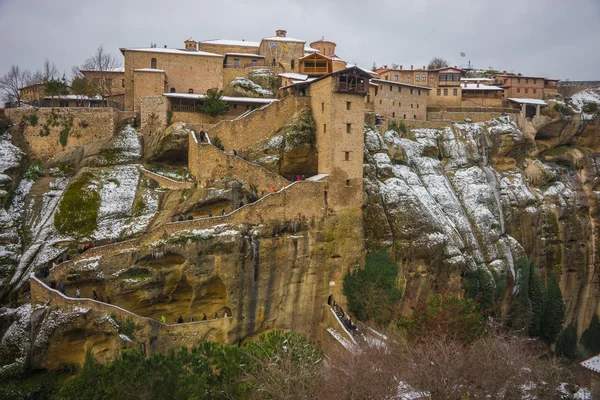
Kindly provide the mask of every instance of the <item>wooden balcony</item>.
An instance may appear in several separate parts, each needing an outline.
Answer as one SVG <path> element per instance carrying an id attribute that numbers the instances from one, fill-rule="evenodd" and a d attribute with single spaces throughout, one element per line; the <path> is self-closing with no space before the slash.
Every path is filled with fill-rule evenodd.
<path id="1" fill-rule="evenodd" d="M 368 92 L 368 83 L 339 82 L 338 85 L 337 91 L 340 92 L 349 92 L 367 94 Z"/>
<path id="2" fill-rule="evenodd" d="M 309 66 L 303 65 L 301 71 L 301 73 L 309 75 L 314 74 L 326 74 L 330 72 L 328 67 L 327 65 L 323 66 Z"/>

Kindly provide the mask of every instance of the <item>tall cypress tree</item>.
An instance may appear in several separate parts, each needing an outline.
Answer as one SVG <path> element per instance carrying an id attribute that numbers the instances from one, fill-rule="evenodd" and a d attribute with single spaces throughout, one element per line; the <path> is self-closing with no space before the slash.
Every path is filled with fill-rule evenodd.
<path id="1" fill-rule="evenodd" d="M 594 314 L 591 321 L 589 326 L 583 333 L 581 337 L 581 342 L 585 350 L 590 354 L 596 354 L 600 353 L 600 320 L 597 314 Z"/>
<path id="2" fill-rule="evenodd" d="M 529 335 L 533 337 L 540 336 L 541 321 L 544 311 L 545 304 L 543 283 L 537 267 L 533 262 L 529 261 L 530 274 L 529 275 L 529 299 L 531 306 L 531 312 L 532 316 L 529 328 Z"/>
<path id="3" fill-rule="evenodd" d="M 546 343 L 550 344 L 555 342 L 557 336 L 561 330 L 565 317 L 565 307 L 555 271 L 551 271 L 548 277 L 548 282 L 545 299 L 544 311 L 541 321 L 540 332 L 540 336 Z"/>

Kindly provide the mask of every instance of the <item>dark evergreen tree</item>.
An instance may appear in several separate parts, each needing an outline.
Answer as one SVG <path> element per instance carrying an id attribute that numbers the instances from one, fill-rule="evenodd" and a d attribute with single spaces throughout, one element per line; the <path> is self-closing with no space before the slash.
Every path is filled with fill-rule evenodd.
<path id="1" fill-rule="evenodd" d="M 222 99 L 223 95 L 223 91 L 215 89 L 209 89 L 206 94 L 203 104 L 200 108 L 200 111 L 214 117 L 227 114 L 229 110 L 227 102 Z"/>
<path id="2" fill-rule="evenodd" d="M 571 360 L 575 360 L 578 358 L 577 343 L 578 338 L 576 325 L 573 323 L 571 323 L 559 334 L 556 343 L 555 354 L 560 357 L 565 357 Z"/>
<path id="3" fill-rule="evenodd" d="M 536 337 L 540 335 L 540 329 L 541 319 L 544 312 L 545 299 L 544 298 L 544 288 L 542 280 L 537 267 L 534 263 L 528 260 L 530 270 L 529 277 L 529 300 L 531 307 L 531 321 L 529 327 L 529 336 Z"/>
<path id="4" fill-rule="evenodd" d="M 549 344 L 554 343 L 558 334 L 561 331 L 565 316 L 565 307 L 555 271 L 551 271 L 548 277 L 548 282 L 546 292 L 544 310 L 540 326 L 540 338 Z"/>
<path id="5" fill-rule="evenodd" d="M 587 352 L 591 355 L 594 355 L 600 353 L 600 320 L 597 314 L 594 314 L 591 321 L 589 326 L 583 333 L 581 337 L 581 342 L 586 352 Z"/>

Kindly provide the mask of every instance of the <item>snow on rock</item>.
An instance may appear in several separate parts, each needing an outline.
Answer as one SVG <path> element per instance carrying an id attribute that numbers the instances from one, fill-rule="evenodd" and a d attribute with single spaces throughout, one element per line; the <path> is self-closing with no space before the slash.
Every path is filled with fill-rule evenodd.
<path id="1" fill-rule="evenodd" d="M 266 89 L 245 77 L 237 77 L 229 83 L 235 89 L 245 92 L 250 92 L 258 94 L 262 96 L 273 96 L 273 91 Z"/>
<path id="2" fill-rule="evenodd" d="M 24 154 L 20 149 L 12 144 L 10 136 L 8 134 L 0 135 L 0 174 L 11 169 L 19 166 Z"/>

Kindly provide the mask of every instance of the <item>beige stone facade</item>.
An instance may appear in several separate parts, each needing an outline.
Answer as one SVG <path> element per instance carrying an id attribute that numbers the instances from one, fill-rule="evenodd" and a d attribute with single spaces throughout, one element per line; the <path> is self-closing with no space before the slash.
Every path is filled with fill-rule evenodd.
<path id="1" fill-rule="evenodd" d="M 369 95 L 367 98 L 367 104 L 370 104 L 369 109 L 380 115 L 390 118 L 408 120 L 425 120 L 427 117 L 427 106 L 430 93 L 432 89 L 425 86 L 418 86 L 392 81 L 388 81 L 373 79 L 372 82 L 376 85 L 370 85 Z"/>
<path id="2" fill-rule="evenodd" d="M 299 72 L 299 61 L 304 55 L 305 41 L 297 39 L 289 38 L 284 30 L 276 30 L 276 36 L 268 38 L 263 38 L 260 44 L 259 53 L 265 55 L 265 65 L 280 66 L 284 72 Z"/>
<path id="3" fill-rule="evenodd" d="M 160 90 L 167 92 L 189 93 L 190 89 L 194 93 L 203 93 L 212 88 L 222 88 L 223 71 L 223 57 L 220 55 L 196 51 L 190 51 L 171 49 L 151 48 L 149 49 L 122 49 L 125 59 L 125 106 L 127 110 L 139 111 L 139 102 L 141 97 L 159 94 Z M 160 78 L 147 76 L 152 73 L 158 75 L 160 71 L 164 73 L 163 77 L 163 89 L 160 89 Z M 164 88 L 164 82 L 168 83 Z M 137 79 L 142 79 L 141 83 Z"/>
<path id="4" fill-rule="evenodd" d="M 559 80 L 540 77 L 517 75 L 504 73 L 494 76 L 494 84 L 503 88 L 504 90 L 504 99 L 513 98 L 526 98 L 543 99 L 547 96 L 553 96 L 557 94 L 557 84 Z"/>
<path id="5" fill-rule="evenodd" d="M 15 108 L 5 110 L 6 115 L 17 123 L 24 121 L 23 117 L 37 115 L 37 120 L 34 126 L 31 122 L 25 122 L 23 135 L 29 148 L 31 158 L 45 161 L 65 150 L 71 149 L 95 142 L 105 141 L 112 138 L 120 120 L 122 113 L 112 108 L 64 108 L 52 109 L 48 108 L 32 109 Z M 61 132 L 67 132 L 66 137 L 61 144 Z"/>
<path id="6" fill-rule="evenodd" d="M 45 85 L 41 83 L 39 84 L 35 84 L 24 87 L 20 89 L 21 97 L 21 101 L 34 102 L 38 102 L 45 97 Z"/>
<path id="7" fill-rule="evenodd" d="M 167 99 L 161 95 L 155 96 L 147 96 L 141 98 L 140 117 L 140 127 L 143 132 L 156 132 L 163 129 L 167 126 Z"/>
<path id="8" fill-rule="evenodd" d="M 259 54 L 259 48 L 260 44 L 259 42 L 255 42 L 239 40 L 206 40 L 198 43 L 198 50 L 210 53 L 225 55 L 227 53 L 232 53 Z"/>
<path id="9" fill-rule="evenodd" d="M 112 71 L 102 71 L 80 70 L 84 77 L 99 87 L 103 95 L 108 98 L 118 97 L 124 95 L 125 91 L 125 75 L 123 67 Z"/>
<path id="10" fill-rule="evenodd" d="M 385 67 L 377 70 L 383 80 L 425 86 L 432 88 L 428 101 L 428 106 L 446 107 L 447 106 L 460 106 L 462 101 L 462 92 L 460 84 L 460 78 L 462 73 L 461 69 L 448 67 L 434 70 L 427 70 L 424 65 L 422 69 L 414 69 L 411 64 L 410 69 L 403 69 L 401 65 L 399 69 L 389 69 Z"/>

